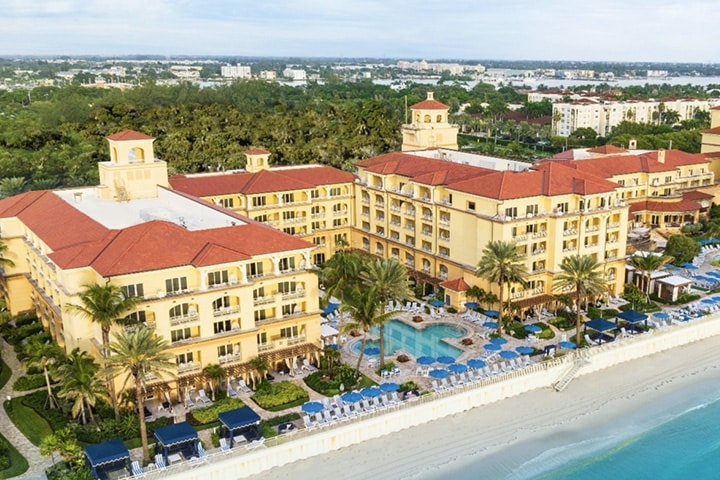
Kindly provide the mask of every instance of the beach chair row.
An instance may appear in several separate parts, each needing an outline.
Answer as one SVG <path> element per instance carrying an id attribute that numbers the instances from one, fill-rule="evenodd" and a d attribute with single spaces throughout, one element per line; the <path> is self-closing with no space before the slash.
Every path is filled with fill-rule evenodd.
<path id="1" fill-rule="evenodd" d="M 399 405 L 401 402 L 395 391 L 391 393 L 384 394 L 377 397 L 365 399 L 351 404 L 347 403 L 340 407 L 333 407 L 329 409 L 325 409 L 313 415 L 307 414 L 302 417 L 304 427 L 308 430 L 312 430 L 316 428 L 329 426 L 368 414 L 388 409 Z"/>
<path id="2" fill-rule="evenodd" d="M 393 376 L 400 375 L 401 372 L 399 368 L 400 367 L 394 366 L 389 370 L 383 369 L 380 373 L 382 378 L 388 378 Z"/>

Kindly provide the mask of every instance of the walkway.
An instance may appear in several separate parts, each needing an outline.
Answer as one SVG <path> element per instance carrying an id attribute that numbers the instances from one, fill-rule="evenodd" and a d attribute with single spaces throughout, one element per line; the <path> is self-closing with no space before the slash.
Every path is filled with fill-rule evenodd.
<path id="1" fill-rule="evenodd" d="M 7 415 L 4 408 L 0 408 L 0 424 L 3 425 L 2 432 L 3 436 L 25 457 L 29 465 L 28 471 L 24 474 L 15 478 L 23 480 L 33 480 L 46 479 L 45 470 L 52 465 L 52 461 L 50 457 L 45 457 L 40 454 L 39 448 L 34 445 L 16 428 Z M 12 346 L 5 342 L 4 339 L 0 338 L 0 349 L 2 352 L 2 358 L 11 370 L 12 376 L 6 384 L 0 391 L 0 399 L 4 401 L 9 396 L 15 397 L 23 395 L 28 392 L 17 392 L 13 389 L 13 385 L 16 379 L 24 373 L 24 369 L 20 366 Z"/>

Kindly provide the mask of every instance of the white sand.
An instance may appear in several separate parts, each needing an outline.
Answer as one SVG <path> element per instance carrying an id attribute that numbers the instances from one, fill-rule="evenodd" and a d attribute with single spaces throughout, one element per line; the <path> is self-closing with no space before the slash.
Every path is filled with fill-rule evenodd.
<path id="1" fill-rule="evenodd" d="M 463 472 L 461 478 L 494 479 L 509 478 L 511 472 L 548 449 L 559 447 L 561 451 L 547 457 L 561 459 L 562 448 L 569 443 L 599 443 L 601 438 L 615 437 L 631 429 L 659 422 L 657 417 L 686 408 L 690 398 L 695 405 L 700 397 L 720 397 L 720 351 L 718 338 L 705 340 L 574 379 L 561 394 L 550 389 L 538 390 L 324 455 L 296 462 L 250 478 L 307 480 L 323 478 L 359 479 L 456 478 L 456 472 Z"/>

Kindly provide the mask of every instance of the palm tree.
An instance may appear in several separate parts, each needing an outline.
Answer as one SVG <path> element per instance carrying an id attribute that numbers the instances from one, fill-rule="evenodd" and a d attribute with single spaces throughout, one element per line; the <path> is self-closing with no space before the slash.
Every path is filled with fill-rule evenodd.
<path id="1" fill-rule="evenodd" d="M 498 316 L 498 334 L 502 335 L 503 321 L 503 309 L 504 289 L 506 284 L 516 283 L 523 286 L 527 285 L 525 278 L 527 275 L 527 268 L 523 259 L 518 253 L 514 242 L 510 242 L 497 240 L 489 242 L 483 251 L 476 270 L 475 275 L 484 278 L 492 283 L 497 283 L 499 287 L 499 298 L 500 306 Z M 506 299 L 509 305 L 510 298 Z"/>
<path id="2" fill-rule="evenodd" d="M 360 354 L 356 366 L 356 377 L 359 377 L 360 366 L 363 358 L 367 339 L 367 333 L 373 326 L 381 324 L 387 321 L 395 312 L 384 312 L 384 306 L 379 302 L 377 292 L 375 286 L 369 287 L 356 287 L 350 294 L 347 299 L 347 303 L 344 303 L 340 308 L 351 314 L 353 321 L 345 324 L 341 328 L 343 332 L 359 329 L 363 331 L 363 336 Z"/>
<path id="3" fill-rule="evenodd" d="M 651 277 L 653 272 L 654 272 L 666 264 L 673 261 L 672 257 L 663 255 L 645 254 L 635 254 L 628 259 L 628 264 L 636 269 L 642 275 L 644 283 L 642 290 L 645 294 L 645 299 L 648 303 L 650 293 Z"/>
<path id="4" fill-rule="evenodd" d="M 68 304 L 64 307 L 69 311 L 77 313 L 86 318 L 101 325 L 102 332 L 103 356 L 107 357 L 109 353 L 110 331 L 113 325 L 120 322 L 129 310 L 133 309 L 140 301 L 140 297 L 127 297 L 119 286 L 113 285 L 108 282 L 104 285 L 90 284 L 85 285 L 79 295 L 81 305 Z M 108 387 L 111 397 L 111 401 L 116 419 L 119 420 L 119 409 L 117 400 L 114 390 L 114 383 L 108 378 Z"/>
<path id="5" fill-rule="evenodd" d="M 215 401 L 215 388 L 216 384 L 219 386 L 226 377 L 226 372 L 220 365 L 211 363 L 202 368 L 202 373 L 206 378 L 210 387 L 212 400 Z"/>
<path id="6" fill-rule="evenodd" d="M 587 301 L 587 296 L 600 294 L 607 290 L 607 285 L 599 264 L 591 257 L 587 255 L 571 255 L 564 258 L 560 266 L 561 272 L 556 275 L 554 279 L 554 288 L 562 290 L 574 291 L 577 303 L 576 318 L 576 343 L 579 347 L 581 340 L 581 306 Z"/>
<path id="7" fill-rule="evenodd" d="M 411 296 L 412 291 L 409 285 L 409 278 L 407 270 L 397 259 L 380 259 L 378 258 L 368 264 L 360 276 L 366 287 L 373 286 L 375 287 L 380 305 L 383 308 L 390 301 L 399 301 Z M 381 322 L 379 326 L 380 366 L 385 364 L 384 340 L 385 334 L 385 322 Z"/>
<path id="8" fill-rule="evenodd" d="M 361 258 L 356 251 L 337 250 L 331 258 L 326 261 L 319 273 L 320 280 L 325 289 L 326 298 L 333 296 L 337 297 L 343 304 L 348 293 L 358 282 L 362 264 Z M 341 308 L 340 324 L 343 324 L 342 312 Z"/>
<path id="9" fill-rule="evenodd" d="M 141 438 L 144 460 L 148 461 L 149 455 L 147 433 L 144 413 L 144 393 L 147 380 L 152 376 L 173 375 L 176 367 L 173 356 L 164 350 L 168 347 L 167 341 L 160 337 L 155 337 L 152 330 L 144 327 L 140 327 L 131 332 L 121 331 L 115 335 L 115 340 L 109 344 L 110 357 L 103 359 L 103 363 L 107 364 L 107 374 L 111 376 L 124 375 L 121 391 L 132 381 L 134 387 L 136 404 L 139 414 Z"/>
<path id="10" fill-rule="evenodd" d="M 257 372 L 260 383 L 266 379 L 266 373 L 270 370 L 270 366 L 266 358 L 258 356 L 254 358 L 249 361 L 250 366 Z M 257 390 L 257 381 L 253 380 L 253 385 Z"/>
<path id="11" fill-rule="evenodd" d="M 49 404 L 50 408 L 56 408 L 57 404 L 51 386 L 51 378 L 57 364 L 61 362 L 64 356 L 64 352 L 61 347 L 54 343 L 45 343 L 34 337 L 24 346 L 24 351 L 28 356 L 24 362 L 27 367 L 34 367 L 41 368 L 44 374 Z"/>
<path id="12" fill-rule="evenodd" d="M 330 378 L 334 378 L 334 372 L 336 363 L 342 358 L 340 352 L 331 346 L 324 346 L 323 353 L 323 358 L 327 374 Z"/>
<path id="13" fill-rule="evenodd" d="M 80 417 L 82 424 L 87 424 L 86 411 L 89 416 L 91 422 L 97 426 L 92 410 L 98 400 L 110 400 L 103 383 L 97 381 L 99 366 L 87 352 L 81 352 L 77 347 L 68 356 L 66 362 L 58 367 L 58 374 L 62 380 L 62 386 L 58 395 L 61 398 L 65 398 L 73 401 L 71 412 L 74 418 Z"/>

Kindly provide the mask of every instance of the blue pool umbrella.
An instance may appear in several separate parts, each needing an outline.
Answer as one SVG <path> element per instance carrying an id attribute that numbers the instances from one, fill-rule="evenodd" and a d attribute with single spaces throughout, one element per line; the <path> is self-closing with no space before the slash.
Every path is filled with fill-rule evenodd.
<path id="1" fill-rule="evenodd" d="M 498 345 L 503 345 L 507 343 L 508 342 L 507 339 L 500 337 L 495 337 L 490 339 L 490 343 L 492 343 Z"/>
<path id="2" fill-rule="evenodd" d="M 370 398 L 376 397 L 380 395 L 382 392 L 379 387 L 366 387 L 361 390 L 360 393 L 363 397 Z"/>
<path id="3" fill-rule="evenodd" d="M 484 348 L 489 351 L 498 351 L 502 350 L 502 346 L 493 343 L 489 343 L 484 345 Z"/>
<path id="4" fill-rule="evenodd" d="M 657 312 L 653 314 L 654 317 L 660 319 L 666 319 L 670 318 L 670 315 L 668 313 L 664 312 Z"/>
<path id="5" fill-rule="evenodd" d="M 445 355 L 437 358 L 437 362 L 445 364 L 451 364 L 455 362 L 455 359 L 452 357 Z"/>
<path id="6" fill-rule="evenodd" d="M 444 378 L 448 376 L 449 374 L 448 370 L 442 369 L 434 369 L 429 372 L 430 376 L 434 378 Z"/>
<path id="7" fill-rule="evenodd" d="M 701 303 L 708 304 L 713 304 L 716 302 L 710 298 L 703 298 L 702 300 L 701 298 Z"/>
<path id="8" fill-rule="evenodd" d="M 440 300 L 432 300 L 428 303 L 432 306 L 435 307 L 442 307 L 444 304 L 444 302 Z"/>
<path id="9" fill-rule="evenodd" d="M 484 367 L 487 365 L 486 364 L 483 360 L 479 359 L 471 359 L 467 361 L 467 365 L 471 368 L 475 369 L 479 369 Z"/>
<path id="10" fill-rule="evenodd" d="M 499 315 L 499 311 L 495 310 L 485 310 L 484 314 L 487 316 L 492 317 L 496 317 Z"/>
<path id="11" fill-rule="evenodd" d="M 364 351 L 365 355 L 373 356 L 375 355 L 379 355 L 380 351 L 381 350 L 377 347 L 366 347 Z"/>
<path id="12" fill-rule="evenodd" d="M 361 394 L 353 391 L 354 392 L 347 392 L 341 395 L 342 400 L 345 402 L 350 403 L 354 403 L 359 402 L 363 398 Z"/>
<path id="13" fill-rule="evenodd" d="M 467 371 L 467 366 L 463 364 L 452 364 L 448 366 L 448 370 L 449 370 L 455 373 L 459 373 Z"/>
<path id="14" fill-rule="evenodd" d="M 700 268 L 689 262 L 685 262 L 681 264 L 682 267 L 687 269 L 690 270 L 697 270 Z"/>
<path id="15" fill-rule="evenodd" d="M 542 328 L 540 326 L 532 324 L 533 325 L 527 325 L 524 327 L 526 331 L 530 332 L 531 333 L 538 333 L 542 332 Z"/>
<path id="16" fill-rule="evenodd" d="M 464 305 L 465 307 L 470 309 L 474 309 L 479 307 L 479 304 L 476 302 L 466 302 Z"/>
<path id="17" fill-rule="evenodd" d="M 313 401 L 312 401 L 304 403 L 301 408 L 304 412 L 309 413 L 317 413 L 323 410 L 324 406 L 321 402 Z"/>
<path id="18" fill-rule="evenodd" d="M 498 324 L 497 322 L 493 322 L 489 321 L 483 323 L 483 327 L 487 328 L 496 329 L 498 328 Z"/>
<path id="19" fill-rule="evenodd" d="M 416 359 L 416 363 L 423 365 L 428 365 L 432 364 L 436 362 L 436 360 L 434 357 L 426 356 L 421 356 Z"/>
<path id="20" fill-rule="evenodd" d="M 500 357 L 507 359 L 515 358 L 519 355 L 514 351 L 510 350 L 504 350 L 499 353 Z"/>
<path id="21" fill-rule="evenodd" d="M 337 310 L 340 305 L 335 303 L 329 303 L 324 309 L 323 307 L 322 313 L 323 315 L 327 315 L 334 312 L 336 310 Z"/>
<path id="22" fill-rule="evenodd" d="M 534 353 L 534 348 L 529 346 L 520 346 L 515 349 L 519 354 L 525 355 L 530 354 Z"/>
<path id="23" fill-rule="evenodd" d="M 381 384 L 379 387 L 382 392 L 393 392 L 397 391 L 401 388 L 400 387 L 397 383 L 393 382 L 388 382 Z"/>
<path id="24" fill-rule="evenodd" d="M 568 341 L 562 341 L 558 343 L 558 345 L 560 348 L 569 349 L 574 349 L 576 348 L 576 344 L 574 342 Z"/>

